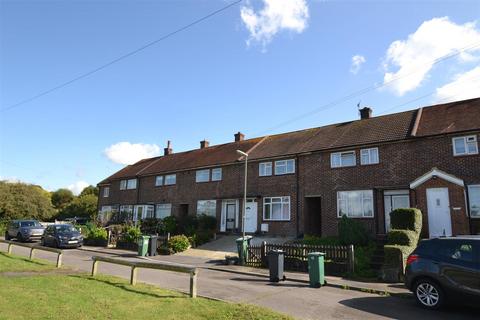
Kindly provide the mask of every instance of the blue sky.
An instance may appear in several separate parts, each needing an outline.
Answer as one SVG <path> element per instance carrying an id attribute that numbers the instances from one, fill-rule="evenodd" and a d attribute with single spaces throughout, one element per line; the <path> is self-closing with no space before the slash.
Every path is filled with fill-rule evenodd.
<path id="1" fill-rule="evenodd" d="M 90 76 L 28 103 L 0 113 L 0 178 L 39 184 L 50 190 L 96 183 L 139 157 L 161 153 L 168 139 L 176 152 L 197 148 L 201 139 L 217 144 L 232 141 L 234 132 L 241 131 L 249 137 L 319 126 L 358 118 L 357 103 L 373 106 L 374 115 L 405 110 L 435 103 L 478 96 L 480 86 L 480 1 L 354 1 L 252 0 L 243 2 L 193 27 Z M 2 1 L 0 5 L 0 109 L 4 109 L 91 70 L 230 3 L 222 0 L 160 1 Z M 326 105 L 360 89 L 382 83 L 392 78 L 400 78 L 390 84 L 324 109 Z M 470 49 L 439 63 L 431 64 L 438 57 L 452 54 L 465 47 Z"/>

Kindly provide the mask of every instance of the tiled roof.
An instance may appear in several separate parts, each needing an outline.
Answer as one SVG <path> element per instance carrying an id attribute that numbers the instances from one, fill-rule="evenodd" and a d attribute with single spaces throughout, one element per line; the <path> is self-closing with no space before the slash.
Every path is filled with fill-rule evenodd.
<path id="1" fill-rule="evenodd" d="M 416 137 L 480 129 L 480 98 L 427 107 L 421 109 L 402 112 L 393 114 L 298 131 L 256 138 L 219 145 L 142 160 L 132 165 L 126 167 L 101 182 L 106 183 L 116 179 L 133 177 L 137 175 L 146 175 L 233 163 L 239 159 L 236 149 L 249 152 L 249 159 L 258 159 L 284 156 L 308 152 L 400 140 L 410 138 L 413 130 Z M 419 121 L 416 125 L 417 117 Z"/>
<path id="2" fill-rule="evenodd" d="M 298 153 L 360 145 L 378 142 L 382 142 L 399 140 L 407 138 L 415 120 L 417 111 L 413 110 L 395 114 L 348 122 L 294 132 L 275 135 L 267 137 L 263 143 L 251 154 L 251 158 L 265 158 Z"/>
<path id="3" fill-rule="evenodd" d="M 460 101 L 438 105 L 426 107 L 423 108 L 420 121 L 416 135 L 417 137 L 424 136 L 457 132 L 480 129 L 480 98 Z"/>

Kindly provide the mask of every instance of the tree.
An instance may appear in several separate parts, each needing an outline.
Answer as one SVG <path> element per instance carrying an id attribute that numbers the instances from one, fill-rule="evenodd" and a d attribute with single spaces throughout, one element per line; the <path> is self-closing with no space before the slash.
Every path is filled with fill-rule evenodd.
<path id="1" fill-rule="evenodd" d="M 60 210 L 64 209 L 69 203 L 73 201 L 74 197 L 73 192 L 67 189 L 58 189 L 58 190 L 51 193 L 51 201 L 54 207 Z"/>
<path id="2" fill-rule="evenodd" d="M 58 219 L 62 220 L 66 218 L 75 217 L 88 217 L 94 220 L 97 215 L 97 209 L 98 197 L 93 194 L 86 194 L 86 195 L 75 197 L 73 201 L 68 204 L 59 214 L 57 218 Z"/>
<path id="3" fill-rule="evenodd" d="M 0 181 L 0 220 L 7 220 L 24 218 L 29 219 L 48 220 L 52 218 L 55 212 L 47 192 L 39 186 L 31 185 L 23 183 L 11 183 L 3 181 Z"/>
<path id="4" fill-rule="evenodd" d="M 81 197 L 82 196 L 92 194 L 98 197 L 99 191 L 98 187 L 96 187 L 92 185 L 89 186 L 83 189 L 79 196 Z"/>

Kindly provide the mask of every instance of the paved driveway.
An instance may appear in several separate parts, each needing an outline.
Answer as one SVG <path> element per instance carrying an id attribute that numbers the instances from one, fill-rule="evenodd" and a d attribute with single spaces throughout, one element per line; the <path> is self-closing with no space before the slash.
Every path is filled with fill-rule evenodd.
<path id="1" fill-rule="evenodd" d="M 240 275 L 203 269 L 199 271 L 198 286 L 198 293 L 202 295 L 237 302 L 252 303 L 286 313 L 301 319 L 446 319 L 478 319 L 478 310 L 459 308 L 450 309 L 442 312 L 429 312 L 417 307 L 413 300 L 390 297 L 384 297 L 371 294 L 328 287 L 317 289 L 310 288 L 306 285 L 287 281 L 279 284 L 270 284 L 267 279 L 246 275 Z M 137 280 L 167 288 L 188 292 L 189 286 L 189 279 L 188 275 L 164 271 L 141 269 Z M 64 259 L 64 264 L 79 270 L 89 272 L 92 264 L 90 256 L 102 254 L 78 250 L 65 250 Z M 129 267 L 100 263 L 99 272 L 129 279 Z M 54 260 L 55 254 L 39 252 L 38 258 Z M 15 247 L 13 254 L 28 255 L 28 249 Z M 121 258 L 135 260 L 134 255 L 126 255 Z M 6 247 L 0 243 L 0 250 L 5 251 Z"/>

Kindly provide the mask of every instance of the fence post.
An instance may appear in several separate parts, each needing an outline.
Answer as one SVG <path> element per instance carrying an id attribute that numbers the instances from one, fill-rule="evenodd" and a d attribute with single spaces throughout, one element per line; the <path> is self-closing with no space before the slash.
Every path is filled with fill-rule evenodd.
<path id="1" fill-rule="evenodd" d="M 58 252 L 56 267 L 59 268 L 62 266 L 62 260 L 63 252 L 60 252 L 59 254 Z"/>
<path id="2" fill-rule="evenodd" d="M 190 274 L 190 297 L 192 298 L 196 298 L 197 296 L 197 269 L 194 269 Z"/>
<path id="3" fill-rule="evenodd" d="M 98 262 L 99 261 L 95 260 L 93 262 L 92 268 L 91 275 L 94 276 L 97 274 L 98 266 Z"/>
<path id="4" fill-rule="evenodd" d="M 137 279 L 137 268 L 136 266 L 132 266 L 131 271 L 130 284 L 132 285 L 136 285 Z"/>
<path id="5" fill-rule="evenodd" d="M 8 246 L 7 250 L 7 254 L 9 255 L 13 252 L 12 251 L 13 244 L 9 243 Z"/>
<path id="6" fill-rule="evenodd" d="M 355 270 L 355 266 L 354 249 L 354 245 L 349 245 L 348 248 L 347 252 L 348 262 L 348 271 L 349 273 L 353 273 Z"/>
<path id="7" fill-rule="evenodd" d="M 261 263 L 264 268 L 266 265 L 266 254 L 267 256 L 266 248 L 267 244 L 266 241 L 262 241 L 261 248 Z"/>
<path id="8" fill-rule="evenodd" d="M 34 259 L 35 252 L 35 248 L 32 247 L 30 251 L 30 254 L 29 259 L 32 260 Z"/>

